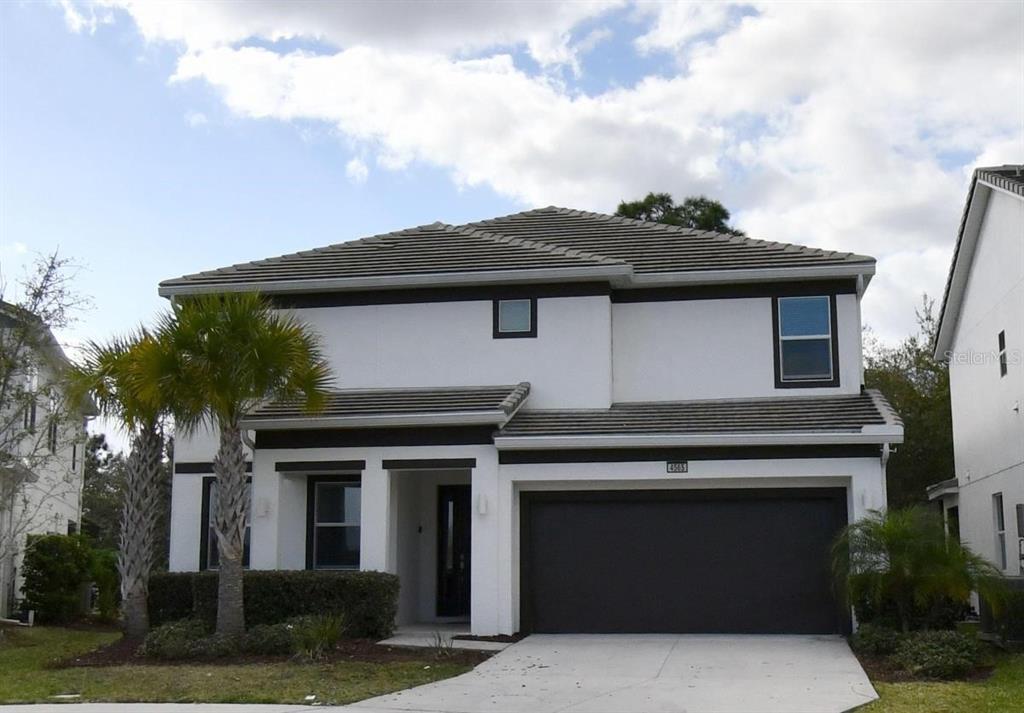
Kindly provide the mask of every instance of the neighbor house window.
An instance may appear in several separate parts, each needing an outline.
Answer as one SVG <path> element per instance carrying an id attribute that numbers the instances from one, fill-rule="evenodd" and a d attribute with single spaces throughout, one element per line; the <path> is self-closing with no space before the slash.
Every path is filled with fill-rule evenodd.
<path id="1" fill-rule="evenodd" d="M 219 552 L 218 539 L 215 526 L 218 503 L 217 490 L 217 482 L 215 477 L 205 477 L 203 481 L 203 497 L 202 510 L 203 528 L 201 536 L 200 569 L 217 569 L 219 565 Z M 247 510 L 243 546 L 243 567 L 248 567 L 250 562 L 251 520 L 251 478 L 246 481 L 247 496 L 250 501 L 250 506 Z"/>
<path id="2" fill-rule="evenodd" d="M 774 318 L 776 358 L 776 385 L 781 387 L 792 386 L 838 386 L 836 367 L 837 344 L 835 334 L 835 308 L 834 297 L 826 296 L 777 297 Z"/>
<path id="3" fill-rule="evenodd" d="M 58 444 L 58 435 L 59 425 L 55 416 L 51 416 L 48 426 L 47 440 L 49 449 L 51 453 L 56 453 Z"/>
<path id="4" fill-rule="evenodd" d="M 993 517 L 995 533 L 996 562 L 1000 568 L 1005 570 L 1007 566 L 1006 535 L 1005 530 L 1005 519 L 1003 507 L 1003 497 L 1002 493 L 997 493 L 992 496 L 993 510 Z"/>
<path id="5" fill-rule="evenodd" d="M 998 355 L 1000 376 L 1002 377 L 1007 375 L 1007 355 L 1006 346 L 1005 331 L 1000 331 L 998 335 Z"/>
<path id="6" fill-rule="evenodd" d="M 309 478 L 307 548 L 307 567 L 314 569 L 358 569 L 360 562 L 361 486 L 358 477 L 318 476 Z"/>
<path id="7" fill-rule="evenodd" d="M 960 528 L 959 511 L 957 505 L 946 509 L 946 520 L 947 532 L 950 539 L 956 542 L 960 542 Z"/>
<path id="8" fill-rule="evenodd" d="M 77 444 L 72 444 L 71 461 L 71 471 L 74 472 L 77 470 Z"/>
<path id="9" fill-rule="evenodd" d="M 537 302 L 535 298 L 522 298 L 520 299 L 501 299 L 493 301 L 493 338 L 537 337 Z"/>
<path id="10" fill-rule="evenodd" d="M 1018 504 L 1015 506 L 1018 543 L 1018 554 L 1019 564 L 1024 574 L 1024 504 Z"/>

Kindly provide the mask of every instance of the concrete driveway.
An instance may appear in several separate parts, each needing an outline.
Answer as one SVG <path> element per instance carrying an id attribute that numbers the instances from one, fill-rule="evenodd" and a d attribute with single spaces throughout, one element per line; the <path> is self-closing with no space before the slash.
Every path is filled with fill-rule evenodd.
<path id="1" fill-rule="evenodd" d="M 347 713 L 669 713 L 820 713 L 846 711 L 878 698 L 868 678 L 842 638 L 818 636 L 653 635 L 533 635 L 512 646 L 462 676 L 361 702 L 341 709 Z"/>

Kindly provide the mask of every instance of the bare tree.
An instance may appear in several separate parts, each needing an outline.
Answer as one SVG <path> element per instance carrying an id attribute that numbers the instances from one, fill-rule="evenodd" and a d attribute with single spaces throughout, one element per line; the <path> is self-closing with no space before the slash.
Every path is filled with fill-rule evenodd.
<path id="1" fill-rule="evenodd" d="M 39 258 L 19 284 L 18 296 L 7 301 L 7 284 L 0 278 L 0 585 L 0 611 L 9 599 L 15 558 L 25 547 L 27 534 L 54 528 L 61 505 L 78 498 L 80 480 L 68 464 L 66 448 L 84 436 L 82 419 L 86 404 L 70 404 L 65 397 L 64 382 L 67 359 L 52 330 L 67 327 L 88 303 L 72 289 L 74 264 L 55 253 Z"/>

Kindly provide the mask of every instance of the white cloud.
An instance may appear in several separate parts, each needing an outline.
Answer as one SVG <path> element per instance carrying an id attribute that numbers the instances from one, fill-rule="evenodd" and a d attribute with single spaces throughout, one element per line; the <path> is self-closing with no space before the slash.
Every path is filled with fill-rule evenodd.
<path id="1" fill-rule="evenodd" d="M 186 113 L 184 118 L 187 125 L 192 128 L 197 128 L 208 123 L 208 118 L 202 112 L 194 111 L 190 111 Z"/>
<path id="2" fill-rule="evenodd" d="M 347 162 L 345 166 L 346 177 L 354 184 L 362 184 L 366 182 L 369 172 L 367 165 L 359 157 L 354 157 Z"/>
<path id="3" fill-rule="evenodd" d="M 573 29 L 606 11 L 605 5 L 522 3 L 467 4 L 261 3 L 253 6 L 215 2 L 127 5 L 145 37 L 184 43 L 174 81 L 202 81 L 217 89 L 230 110 L 243 117 L 322 121 L 336 128 L 357 150 L 391 171 L 417 161 L 445 168 L 457 185 L 486 185 L 527 205 L 561 204 L 608 211 L 621 199 L 661 189 L 679 196 L 701 192 L 723 199 L 746 232 L 761 237 L 874 254 L 880 258 L 879 273 L 867 300 L 868 319 L 885 338 L 904 333 L 912 324 L 916 293 L 940 294 L 965 192 L 965 164 L 1024 161 L 1024 5 L 1017 3 L 765 3 L 742 7 L 688 3 L 641 6 L 638 16 L 651 24 L 635 44 L 640 52 L 675 52 L 680 72 L 587 96 L 546 75 L 534 76 L 517 67 L 506 47 L 523 44 L 541 64 L 579 67 L 580 58 L 606 35 L 597 29 L 575 42 Z M 316 37 L 341 49 L 317 54 L 246 45 L 247 37 Z"/>

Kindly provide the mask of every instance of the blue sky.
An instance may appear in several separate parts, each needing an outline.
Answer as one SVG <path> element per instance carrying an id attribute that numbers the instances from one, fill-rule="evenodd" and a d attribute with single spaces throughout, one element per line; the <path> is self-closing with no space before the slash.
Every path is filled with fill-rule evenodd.
<path id="1" fill-rule="evenodd" d="M 127 330 L 164 306 L 155 288 L 160 279 L 438 220 L 456 223 L 553 203 L 603 212 L 650 190 L 717 196 L 733 211 L 735 222 L 753 236 L 874 254 L 880 271 L 865 301 L 866 320 L 887 340 L 909 332 L 920 293 L 940 294 L 970 171 L 974 165 L 1024 161 L 1024 4 L 1011 3 L 892 3 L 661 4 L 597 3 L 407 4 L 266 2 L 257 7 L 231 2 L 123 4 L 67 1 L 60 3 L 0 3 L 0 269 L 10 285 L 35 254 L 59 250 L 84 266 L 76 284 L 95 306 L 65 338 L 70 344 Z"/>

